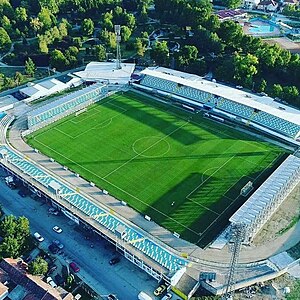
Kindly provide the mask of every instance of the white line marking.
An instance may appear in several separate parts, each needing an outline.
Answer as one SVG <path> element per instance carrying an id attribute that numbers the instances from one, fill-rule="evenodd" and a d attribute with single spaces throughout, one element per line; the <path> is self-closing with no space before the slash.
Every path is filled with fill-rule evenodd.
<path id="1" fill-rule="evenodd" d="M 144 150 L 137 154 L 127 161 L 121 165 L 104 176 L 103 179 L 104 179 L 111 175 L 121 168 L 129 163 L 136 158 L 140 156 L 148 150 L 155 146 L 156 145 L 160 142 L 164 140 L 168 137 L 172 135 L 174 133 L 179 130 L 183 127 L 189 123 L 190 122 L 185 122 L 185 123 L 178 127 L 170 133 L 167 135 L 165 135 L 160 139 L 156 142 L 151 145 Z"/>

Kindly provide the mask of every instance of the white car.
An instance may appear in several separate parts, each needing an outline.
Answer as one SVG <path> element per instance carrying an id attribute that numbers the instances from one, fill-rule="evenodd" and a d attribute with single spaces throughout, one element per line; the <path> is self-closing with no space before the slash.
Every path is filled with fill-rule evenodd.
<path id="1" fill-rule="evenodd" d="M 161 300 L 168 300 L 172 298 L 172 294 L 171 293 L 167 293 Z"/>
<path id="2" fill-rule="evenodd" d="M 56 284 L 51 277 L 47 277 L 46 281 L 52 288 L 56 288 L 58 286 Z"/>
<path id="3" fill-rule="evenodd" d="M 34 236 L 34 237 L 37 241 L 42 242 L 44 241 L 44 237 L 43 237 L 37 232 L 35 232 L 33 236 Z"/>
<path id="4" fill-rule="evenodd" d="M 54 226 L 53 228 L 53 232 L 54 231 L 59 234 L 62 233 L 63 230 L 58 226 Z"/>

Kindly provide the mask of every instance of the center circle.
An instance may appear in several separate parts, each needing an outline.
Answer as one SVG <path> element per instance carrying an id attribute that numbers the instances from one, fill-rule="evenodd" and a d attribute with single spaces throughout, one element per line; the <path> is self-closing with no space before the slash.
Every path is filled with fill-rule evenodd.
<path id="1" fill-rule="evenodd" d="M 133 143 L 132 148 L 135 153 L 140 156 L 149 158 L 160 157 L 164 155 L 169 152 L 170 148 L 170 144 L 166 140 L 162 140 L 161 137 L 150 136 L 148 137 L 143 137 L 139 139 L 138 139 Z"/>

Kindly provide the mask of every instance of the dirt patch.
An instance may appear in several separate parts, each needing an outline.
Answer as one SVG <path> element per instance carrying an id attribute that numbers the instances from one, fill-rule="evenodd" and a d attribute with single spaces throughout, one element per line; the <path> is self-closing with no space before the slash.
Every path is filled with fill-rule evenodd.
<path id="1" fill-rule="evenodd" d="M 285 274 L 272 280 L 268 281 L 264 283 L 258 284 L 248 287 L 236 292 L 234 298 L 240 300 L 252 299 L 259 300 L 282 300 L 286 299 L 286 295 L 284 291 L 284 287 L 289 287 L 292 291 L 297 282 L 293 277 L 288 274 Z M 294 299 L 299 299 L 298 297 Z"/>
<path id="2" fill-rule="evenodd" d="M 279 208 L 267 223 L 263 227 L 259 233 L 256 236 L 253 241 L 254 246 L 259 246 L 264 244 L 267 242 L 272 241 L 276 238 L 281 235 L 287 230 L 294 225 L 296 219 L 298 220 L 300 213 L 300 183 L 284 201 Z"/>
<path id="3" fill-rule="evenodd" d="M 300 53 L 300 42 L 294 42 L 289 39 L 286 37 L 281 37 L 277 38 L 265 39 L 263 41 L 267 43 L 272 45 L 277 44 L 282 48 L 288 50 L 293 53 Z"/>

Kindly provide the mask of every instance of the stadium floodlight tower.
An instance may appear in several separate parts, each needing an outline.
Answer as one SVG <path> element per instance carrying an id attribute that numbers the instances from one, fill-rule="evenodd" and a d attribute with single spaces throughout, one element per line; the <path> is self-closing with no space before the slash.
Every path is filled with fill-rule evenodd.
<path id="1" fill-rule="evenodd" d="M 120 36 L 121 32 L 121 26 L 119 25 L 115 25 L 114 28 L 116 36 L 117 47 L 116 48 L 117 53 L 116 54 L 116 69 L 120 69 L 122 68 L 121 65 L 121 53 L 120 49 L 121 35 Z"/>
<path id="2" fill-rule="evenodd" d="M 233 223 L 231 226 L 230 234 L 231 236 L 231 240 L 233 243 L 231 260 L 230 261 L 228 276 L 226 288 L 225 292 L 222 298 L 224 300 L 233 300 L 234 296 L 236 279 L 235 278 L 236 269 L 242 244 L 245 238 L 246 225 L 243 223 Z"/>

